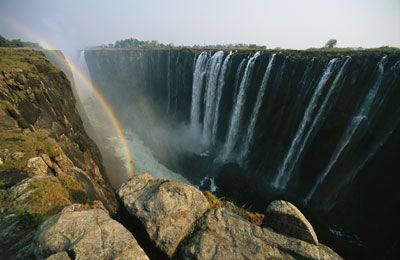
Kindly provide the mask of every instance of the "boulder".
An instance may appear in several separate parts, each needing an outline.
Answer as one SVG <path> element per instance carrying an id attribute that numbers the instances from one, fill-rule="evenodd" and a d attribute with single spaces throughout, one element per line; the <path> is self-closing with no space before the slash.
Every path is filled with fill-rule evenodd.
<path id="1" fill-rule="evenodd" d="M 306 218 L 295 206 L 290 203 L 286 201 L 281 200 L 277 200 L 270 203 L 270 204 L 267 208 L 264 220 L 263 226 L 268 227 L 279 233 L 296 238 L 318 245 L 318 240 L 315 232 L 312 226 Z"/>
<path id="2" fill-rule="evenodd" d="M 100 208 L 86 210 L 82 205 L 75 204 L 65 208 L 58 214 L 50 218 L 42 224 L 37 233 L 34 240 L 34 254 L 39 260 L 48 257 L 51 259 L 68 259 L 67 256 L 73 256 L 74 259 L 148 259 L 147 255 L 143 251 L 138 244 L 133 235 L 118 222 L 110 218 L 108 212 Z"/>
<path id="3" fill-rule="evenodd" d="M 47 173 L 48 167 L 44 160 L 40 157 L 33 157 L 28 160 L 27 166 L 29 173 L 31 173 L 33 175 L 46 175 Z"/>
<path id="4" fill-rule="evenodd" d="M 300 258 L 313 259 L 342 259 L 330 249 L 322 245 L 318 246 L 305 241 L 279 234 L 268 228 L 263 228 L 253 224 L 230 210 L 225 208 L 218 208 L 210 211 L 204 218 L 200 220 L 197 228 L 191 236 L 186 240 L 182 244 L 179 256 L 183 259 L 296 259 Z"/>
<path id="5" fill-rule="evenodd" d="M 206 211 L 209 207 L 209 203 L 203 194 L 197 189 L 192 186 L 177 182 L 161 179 L 156 179 L 147 173 L 142 175 L 135 176 L 119 189 L 118 194 L 128 212 L 142 223 L 150 237 L 160 249 L 170 257 L 174 254 L 179 244 L 190 232 L 194 224 Z"/>
<path id="6" fill-rule="evenodd" d="M 47 260 L 71 260 L 71 259 L 66 251 L 62 251 L 62 252 L 57 253 L 50 256 L 45 259 Z"/>

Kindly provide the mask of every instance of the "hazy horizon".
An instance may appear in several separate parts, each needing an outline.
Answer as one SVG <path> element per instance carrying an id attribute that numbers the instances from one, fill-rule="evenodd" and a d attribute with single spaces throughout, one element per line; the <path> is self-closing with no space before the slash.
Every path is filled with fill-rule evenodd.
<path id="1" fill-rule="evenodd" d="M 133 37 L 142 40 L 156 40 L 165 44 L 172 43 L 176 45 L 196 45 L 239 43 L 265 45 L 269 48 L 305 49 L 311 47 L 322 47 L 328 39 L 335 38 L 338 42 L 337 47 L 363 47 L 368 48 L 386 46 L 400 47 L 400 1 L 392 0 L 321 1 L 317 0 L 295 1 L 290 0 L 276 1 L 263 1 L 259 0 L 247 1 L 229 0 L 217 1 L 163 1 L 157 0 L 144 2 L 123 0 L 114 2 L 104 1 L 62 1 L 42 0 L 34 1 L 24 0 L 20 1 L 0 0 L 0 34 L 11 39 L 17 38 L 37 42 L 44 39 L 53 46 L 62 50 L 69 50 L 104 44 L 113 43 L 117 40 Z"/>

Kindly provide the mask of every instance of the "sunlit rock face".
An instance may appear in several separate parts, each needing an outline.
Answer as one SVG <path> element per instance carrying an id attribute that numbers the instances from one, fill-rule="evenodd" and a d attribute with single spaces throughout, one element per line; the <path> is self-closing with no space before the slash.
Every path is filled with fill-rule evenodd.
<path id="1" fill-rule="evenodd" d="M 363 242 L 352 236 L 351 248 L 361 248 L 360 251 L 379 250 L 389 241 L 393 241 L 396 232 L 387 227 L 400 216 L 393 213 L 384 215 L 377 212 L 392 212 L 390 205 L 398 203 L 396 199 L 399 167 L 397 162 L 400 158 L 399 106 L 400 90 L 400 54 L 395 52 L 365 51 L 330 52 L 306 51 L 241 51 L 237 52 L 210 50 L 89 50 L 84 53 L 92 79 L 110 101 L 122 120 L 124 127 L 135 133 L 161 165 L 184 177 L 196 186 L 207 188 L 216 187 L 218 195 L 229 197 L 241 203 L 248 203 L 260 211 L 264 211 L 265 202 L 277 198 L 290 198 L 305 206 L 321 211 L 330 228 L 326 227 L 326 239 L 335 241 L 344 239 L 331 224 L 335 223 L 351 233 L 357 233 Z M 385 230 L 387 242 L 375 243 L 370 230 Z M 371 202 L 377 207 L 370 215 Z M 383 200 L 389 203 L 378 203 Z"/>
<path id="2" fill-rule="evenodd" d="M 91 204 L 95 201 L 102 201 L 104 205 L 111 213 L 115 213 L 117 208 L 117 200 L 105 174 L 100 153 L 96 145 L 86 133 L 81 119 L 76 109 L 72 86 L 65 73 L 55 67 L 41 51 L 22 48 L 0 48 L 0 207 L 0 259 L 31 259 L 33 255 L 32 241 L 38 226 L 51 216 L 58 213 L 65 207 L 73 203 Z"/>

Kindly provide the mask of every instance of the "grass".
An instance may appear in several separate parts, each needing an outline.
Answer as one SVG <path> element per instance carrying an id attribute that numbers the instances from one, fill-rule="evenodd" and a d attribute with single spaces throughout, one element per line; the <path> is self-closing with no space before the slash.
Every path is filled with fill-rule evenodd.
<path id="1" fill-rule="evenodd" d="M 6 111 L 9 110 L 15 110 L 15 107 L 8 101 L 4 100 L 0 100 L 0 116 L 2 116 L 6 115 Z"/>
<path id="2" fill-rule="evenodd" d="M 0 189 L 0 208 L 3 208 L 7 206 L 9 201 L 10 195 L 9 197 L 9 193 L 8 191 L 4 189 Z"/>
<path id="3" fill-rule="evenodd" d="M 55 73 L 55 74 L 60 72 L 58 69 L 51 65 L 51 64 L 46 58 L 43 53 L 37 50 L 32 49 L 28 48 L 0 48 L 0 70 L 6 70 L 21 69 L 25 72 L 36 72 Z"/>
<path id="4" fill-rule="evenodd" d="M 10 158 L 3 158 L 3 169 L 17 169 L 24 170 L 26 169 L 27 161 L 31 158 L 36 156 L 41 153 L 45 153 L 51 157 L 55 157 L 61 153 L 60 147 L 55 143 L 54 143 L 48 138 L 49 134 L 46 130 L 40 130 L 33 132 L 29 130 L 23 130 L 25 131 L 4 132 L 0 132 L 0 145 L 3 150 L 6 149 L 8 150 L 9 157 L 16 152 L 23 152 L 24 156 L 17 160 Z"/>
<path id="5" fill-rule="evenodd" d="M 70 200 L 74 202 L 75 203 L 86 203 L 88 198 L 85 190 L 81 183 L 78 182 L 74 176 L 72 176 L 65 174 L 59 174 L 57 177 L 60 181 L 63 186 L 64 187 L 65 187 L 69 194 Z"/>
<path id="6" fill-rule="evenodd" d="M 264 217 L 264 215 L 259 213 L 253 212 L 248 211 L 241 207 L 236 206 L 235 204 L 229 201 L 225 201 L 218 198 L 211 192 L 209 191 L 204 191 L 203 193 L 204 195 L 207 199 L 212 209 L 213 208 L 227 208 L 246 219 L 252 223 L 256 225 L 261 225 L 263 221 Z"/>
<path id="7" fill-rule="evenodd" d="M 43 220 L 48 217 L 59 212 L 63 208 L 71 204 L 68 191 L 62 186 L 60 182 L 55 179 L 45 178 L 38 178 L 31 181 L 28 188 L 31 192 L 26 191 L 29 195 L 24 199 L 22 204 L 18 206 L 18 212 L 25 212 L 34 215 Z"/>

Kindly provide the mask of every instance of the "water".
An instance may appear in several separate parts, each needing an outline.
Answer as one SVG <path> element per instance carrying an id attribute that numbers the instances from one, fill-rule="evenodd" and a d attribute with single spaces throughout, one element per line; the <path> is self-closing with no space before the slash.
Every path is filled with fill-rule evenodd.
<path id="1" fill-rule="evenodd" d="M 340 83 L 344 69 L 351 58 L 347 57 L 342 65 L 318 110 L 317 109 L 319 100 L 326 86 L 328 81 L 333 74 L 336 66 L 341 61 L 335 58 L 331 60 L 326 67 L 324 72 L 318 84 L 308 105 L 295 137 L 292 142 L 290 147 L 284 160 L 273 183 L 274 188 L 285 189 L 292 176 L 293 171 L 299 160 L 303 152 L 304 147 L 308 143 L 310 138 L 317 130 L 317 129 L 327 112 L 332 103 L 330 98 Z"/>
<path id="2" fill-rule="evenodd" d="M 227 137 L 223 150 L 222 156 L 222 160 L 226 160 L 231 154 L 237 142 L 242 115 L 248 86 L 251 80 L 252 72 L 256 60 L 261 53 L 257 52 L 251 56 L 248 61 L 240 84 L 239 89 L 232 113 Z"/>
<path id="3" fill-rule="evenodd" d="M 190 119 L 191 117 L 191 128 L 194 129 L 198 128 L 200 118 L 201 100 L 202 93 L 204 85 L 204 81 L 207 70 L 207 63 L 209 54 L 206 52 L 202 52 L 197 58 L 193 74 L 192 97 Z"/>
<path id="4" fill-rule="evenodd" d="M 211 142 L 212 145 L 216 145 L 215 144 L 217 136 L 218 125 L 219 117 L 219 113 L 220 103 L 224 86 L 225 86 L 226 76 L 229 66 L 231 62 L 231 58 L 233 54 L 232 50 L 226 57 L 224 60 L 218 81 L 218 86 L 216 99 L 216 103 L 214 113 L 214 120 L 212 129 Z"/>
<path id="5" fill-rule="evenodd" d="M 250 119 L 250 123 L 248 129 L 247 127 L 247 132 L 246 137 L 242 145 L 240 152 L 241 152 L 241 156 L 240 156 L 242 161 L 246 158 L 249 152 L 249 150 L 253 137 L 256 123 L 257 119 L 258 113 L 262 104 L 263 98 L 265 94 L 270 76 L 274 60 L 276 54 L 272 54 L 271 58 L 270 59 L 260 87 L 257 96 L 256 102 L 253 109 Z"/>
<path id="6" fill-rule="evenodd" d="M 384 56 L 379 62 L 377 66 L 378 73 L 377 78 L 375 82 L 372 87 L 367 94 L 364 100 L 359 107 L 357 112 L 351 121 L 334 152 L 322 174 L 318 178 L 316 182 L 308 193 L 304 200 L 306 204 L 313 196 L 316 191 L 326 177 L 331 171 L 338 159 L 342 153 L 351 142 L 354 135 L 359 128 L 365 125 L 365 124 L 369 118 L 372 105 L 376 99 L 381 85 L 384 73 L 384 66 L 387 61 L 387 56 Z"/>
<path id="7" fill-rule="evenodd" d="M 370 143 L 369 147 L 365 152 L 360 160 L 353 162 L 352 168 L 348 170 L 348 172 L 333 189 L 326 200 L 326 204 L 328 205 L 328 209 L 332 208 L 335 204 L 336 197 L 342 188 L 353 180 L 366 165 L 368 161 L 372 159 L 378 151 L 387 141 L 400 124 L 400 107 L 394 110 L 389 115 L 385 115 L 387 119 L 383 124 L 379 124 L 379 130 L 374 132 L 374 137 L 368 142 Z M 390 97 L 390 92 L 396 89 L 396 82 L 400 74 L 400 61 L 398 61 L 385 73 L 383 73 L 382 77 L 378 78 L 376 83 L 370 91 L 363 102 L 363 104 L 371 102 L 371 105 L 362 109 L 362 105 L 359 110 L 364 112 L 367 110 L 369 113 L 369 117 L 365 117 L 363 122 L 365 126 L 360 130 L 364 130 L 361 135 L 365 135 L 367 130 L 368 130 L 372 120 L 377 111 L 384 106 L 383 104 L 386 99 Z M 383 70 L 383 66 L 385 62 L 384 57 L 379 64 L 378 62 L 378 71 Z M 356 146 L 355 142 L 353 141 L 351 146 Z M 356 139 L 359 141 L 360 142 L 361 138 Z M 379 93 L 375 93 L 376 90 Z"/>
<path id="8" fill-rule="evenodd" d="M 222 51 L 218 51 L 212 55 L 207 75 L 208 75 L 207 80 L 206 90 L 204 98 L 205 107 L 204 108 L 203 128 L 202 135 L 202 139 L 206 146 L 209 146 L 212 136 L 211 136 L 214 118 L 215 113 L 216 99 L 217 85 L 219 81 L 219 76 L 223 60 L 224 52 Z"/>

